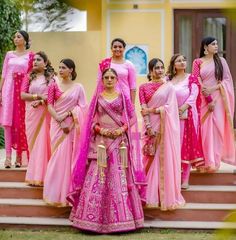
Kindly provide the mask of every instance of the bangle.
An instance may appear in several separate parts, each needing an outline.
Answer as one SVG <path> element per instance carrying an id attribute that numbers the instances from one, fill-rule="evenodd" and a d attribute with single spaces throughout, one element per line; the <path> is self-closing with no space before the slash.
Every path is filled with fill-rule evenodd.
<path id="1" fill-rule="evenodd" d="M 69 117 L 72 116 L 72 112 L 70 111 L 67 112 L 67 113 Z"/>
<path id="2" fill-rule="evenodd" d="M 155 108 L 154 112 L 157 114 L 160 112 L 159 108 Z"/>
<path id="3" fill-rule="evenodd" d="M 41 105 L 44 105 L 45 101 L 44 103 L 44 100 L 41 99 L 40 101 Z"/>
<path id="4" fill-rule="evenodd" d="M 33 94 L 32 96 L 33 100 L 37 100 L 38 99 L 38 95 L 37 94 Z"/>

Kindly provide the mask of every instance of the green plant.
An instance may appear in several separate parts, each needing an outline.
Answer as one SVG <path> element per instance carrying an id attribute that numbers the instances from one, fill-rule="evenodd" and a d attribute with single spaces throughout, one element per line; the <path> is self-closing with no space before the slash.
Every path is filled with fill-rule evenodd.
<path id="1" fill-rule="evenodd" d="M 2 65 L 2 63 L 5 55 L 7 51 L 13 48 L 13 43 L 12 38 L 14 33 L 22 27 L 20 16 L 21 14 L 18 3 L 16 0 L 0 0 L 0 27 L 1 31 L 0 38 L 0 68 Z"/>
<path id="2" fill-rule="evenodd" d="M 3 149 L 5 145 L 4 138 L 4 132 L 3 128 L 0 128 L 0 150 L 2 147 Z"/>

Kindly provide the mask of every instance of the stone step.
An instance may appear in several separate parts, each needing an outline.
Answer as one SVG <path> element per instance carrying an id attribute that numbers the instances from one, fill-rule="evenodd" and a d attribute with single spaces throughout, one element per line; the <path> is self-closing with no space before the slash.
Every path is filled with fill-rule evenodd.
<path id="1" fill-rule="evenodd" d="M 144 208 L 145 217 L 149 220 L 153 220 L 153 219 L 157 220 L 172 221 L 222 221 L 231 213 L 236 209 L 236 204 L 224 204 L 206 203 L 208 204 L 200 203 L 186 203 L 182 208 L 174 210 L 175 211 L 160 211 L 160 209 L 154 208 Z"/>
<path id="2" fill-rule="evenodd" d="M 225 222 L 213 221 L 209 222 L 203 221 L 172 221 L 152 220 L 145 220 L 144 225 L 147 228 L 173 229 L 193 229 L 204 230 L 223 229 L 236 229 L 236 223 L 234 222 Z"/>
<path id="3" fill-rule="evenodd" d="M 26 183 L 22 182 L 0 182 L 0 198 L 13 198 L 32 199 L 42 199 L 43 195 L 43 188 L 41 187 L 35 187 L 27 186 Z"/>
<path id="4" fill-rule="evenodd" d="M 0 168 L 0 182 L 24 182 L 25 180 L 26 168 L 12 168 L 10 169 Z"/>
<path id="5" fill-rule="evenodd" d="M 54 227 L 58 226 L 67 227 L 71 227 L 72 225 L 68 218 L 60 218 L 42 217 L 0 217 L 0 222 L 1 226 L 9 226 L 7 227 L 16 226 L 21 226 L 34 227 L 39 226 L 37 227 L 48 226 Z"/>
<path id="6" fill-rule="evenodd" d="M 184 197 L 186 202 L 197 203 L 236 203 L 236 186 L 226 186 L 206 185 L 190 185 L 190 187 L 186 190 L 182 190 L 182 193 Z"/>
<path id="7" fill-rule="evenodd" d="M 49 217 L 64 218 L 68 218 L 68 217 L 70 213 L 70 207 L 63 207 L 59 208 L 52 206 L 47 205 L 43 200 L 35 199 L 2 199 L 4 198 L 0 199 L 0 216 L 19 217 Z"/>
<path id="8" fill-rule="evenodd" d="M 220 222 L 214 221 L 210 222 L 202 221 L 171 221 L 151 220 L 145 220 L 144 225 L 145 228 L 176 229 L 199 229 L 203 230 L 220 229 L 224 228 L 225 229 L 235 229 L 236 227 L 236 223 L 228 222 Z M 41 227 L 45 226 L 50 227 L 58 227 L 56 226 L 65 227 L 71 227 L 72 223 L 66 218 L 56 218 L 36 217 L 0 217 L 0 223 L 2 227 L 6 227 L 21 226 L 29 228 Z"/>
<path id="9" fill-rule="evenodd" d="M 235 170 L 231 169 L 233 170 L 219 170 L 218 172 L 212 173 L 200 173 L 195 171 L 191 171 L 189 183 L 191 184 L 189 185 L 235 185 L 236 187 L 236 174 Z"/>

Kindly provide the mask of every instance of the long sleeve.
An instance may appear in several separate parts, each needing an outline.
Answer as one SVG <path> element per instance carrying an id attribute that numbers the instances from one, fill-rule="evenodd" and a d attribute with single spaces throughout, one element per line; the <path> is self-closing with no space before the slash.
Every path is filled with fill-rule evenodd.
<path id="1" fill-rule="evenodd" d="M 196 103 L 196 102 L 199 92 L 198 86 L 194 83 L 193 83 L 191 87 L 191 93 L 185 102 L 185 104 L 187 104 L 191 106 L 195 105 Z"/>
<path id="2" fill-rule="evenodd" d="M 8 65 L 9 57 L 10 52 L 7 52 L 5 57 L 4 60 L 2 68 L 2 78 L 5 79 L 6 77 Z"/>

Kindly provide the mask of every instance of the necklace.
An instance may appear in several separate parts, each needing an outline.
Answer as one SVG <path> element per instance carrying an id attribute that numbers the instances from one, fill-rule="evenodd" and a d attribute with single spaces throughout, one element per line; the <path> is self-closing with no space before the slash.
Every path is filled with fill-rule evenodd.
<path id="1" fill-rule="evenodd" d="M 103 91 L 101 95 L 106 98 L 111 99 L 112 99 L 118 96 L 118 93 L 115 91 L 111 93 L 109 93 L 105 91 Z"/>
<path id="2" fill-rule="evenodd" d="M 152 79 L 151 82 L 154 83 L 163 83 L 163 80 L 161 79 L 154 79 L 156 80 Z"/>

